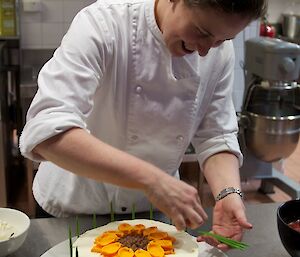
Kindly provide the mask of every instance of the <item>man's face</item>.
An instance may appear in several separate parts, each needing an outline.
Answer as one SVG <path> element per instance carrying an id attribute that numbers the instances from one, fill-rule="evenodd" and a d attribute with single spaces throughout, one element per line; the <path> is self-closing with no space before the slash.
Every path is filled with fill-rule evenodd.
<path id="1" fill-rule="evenodd" d="M 163 35 L 163 38 L 168 48 L 173 56 L 183 56 L 197 51 L 200 56 L 205 56 L 212 47 L 217 47 L 227 40 L 233 39 L 237 34 L 247 26 L 250 21 L 248 17 L 242 17 L 238 15 L 227 14 L 210 8 L 189 7 L 181 0 L 173 0 L 173 2 L 167 2 L 167 0 L 158 0 L 161 1 L 166 1 L 163 5 L 157 4 L 156 16 L 159 27 Z"/>

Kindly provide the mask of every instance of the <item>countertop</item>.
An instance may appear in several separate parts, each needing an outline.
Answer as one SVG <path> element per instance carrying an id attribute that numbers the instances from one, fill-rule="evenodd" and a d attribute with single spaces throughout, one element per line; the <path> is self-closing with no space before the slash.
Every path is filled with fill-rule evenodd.
<path id="1" fill-rule="evenodd" d="M 231 250 L 226 254 L 230 257 L 241 257 L 245 256 L 266 257 L 277 257 L 288 256 L 288 254 L 281 243 L 277 229 L 276 217 L 276 213 L 279 203 L 269 203 L 265 204 L 247 204 L 246 206 L 248 219 L 255 226 L 252 230 L 245 233 L 243 241 L 248 243 L 251 246 L 245 251 L 235 250 Z M 73 218 L 54 218 L 32 219 L 28 235 L 23 245 L 18 251 L 8 257 L 36 257 L 40 256 L 49 249 L 59 243 L 68 239 L 68 231 L 69 225 L 75 232 L 76 224 L 76 218 L 72 217 Z M 92 228 L 92 216 L 80 216 L 79 218 L 80 229 L 80 233 Z M 97 216 L 97 225 L 99 226 L 107 223 L 111 220 L 109 215 L 105 215 L 103 216 Z M 169 223 L 169 221 L 166 217 L 159 213 L 154 213 L 154 219 Z M 116 215 L 115 220 L 131 219 L 131 215 Z M 149 218 L 149 213 L 137 213 L 135 218 Z M 211 219 L 201 227 L 201 230 L 208 230 L 211 225 Z M 207 209 L 207 211 L 207 212 L 211 218 L 211 208 Z M 196 235 L 195 231 L 189 230 L 192 235 Z"/>

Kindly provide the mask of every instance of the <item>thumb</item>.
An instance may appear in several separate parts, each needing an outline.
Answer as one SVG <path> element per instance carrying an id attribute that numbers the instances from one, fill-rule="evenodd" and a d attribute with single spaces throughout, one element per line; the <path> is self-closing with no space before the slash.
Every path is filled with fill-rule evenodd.
<path id="1" fill-rule="evenodd" d="M 241 211 L 237 211 L 236 214 L 236 218 L 241 227 L 245 229 L 252 229 L 253 225 L 247 221 L 247 218 L 244 211 L 240 210 Z"/>

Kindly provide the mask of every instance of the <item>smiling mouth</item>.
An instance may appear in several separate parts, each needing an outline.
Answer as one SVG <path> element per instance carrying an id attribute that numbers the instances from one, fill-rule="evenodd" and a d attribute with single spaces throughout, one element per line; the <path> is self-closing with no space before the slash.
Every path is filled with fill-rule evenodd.
<path id="1" fill-rule="evenodd" d="M 193 53 L 194 51 L 195 50 L 190 50 L 186 48 L 185 43 L 186 42 L 182 41 L 182 47 L 185 52 L 189 54 Z"/>

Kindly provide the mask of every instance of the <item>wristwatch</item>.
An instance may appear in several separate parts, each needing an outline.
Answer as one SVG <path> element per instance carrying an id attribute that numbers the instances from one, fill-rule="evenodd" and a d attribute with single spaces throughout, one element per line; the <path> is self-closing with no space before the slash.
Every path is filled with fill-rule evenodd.
<path id="1" fill-rule="evenodd" d="M 222 199 L 228 195 L 233 193 L 237 193 L 241 198 L 243 198 L 243 194 L 240 189 L 235 188 L 231 187 L 230 187 L 223 189 L 216 197 L 216 201 L 218 201 Z"/>

